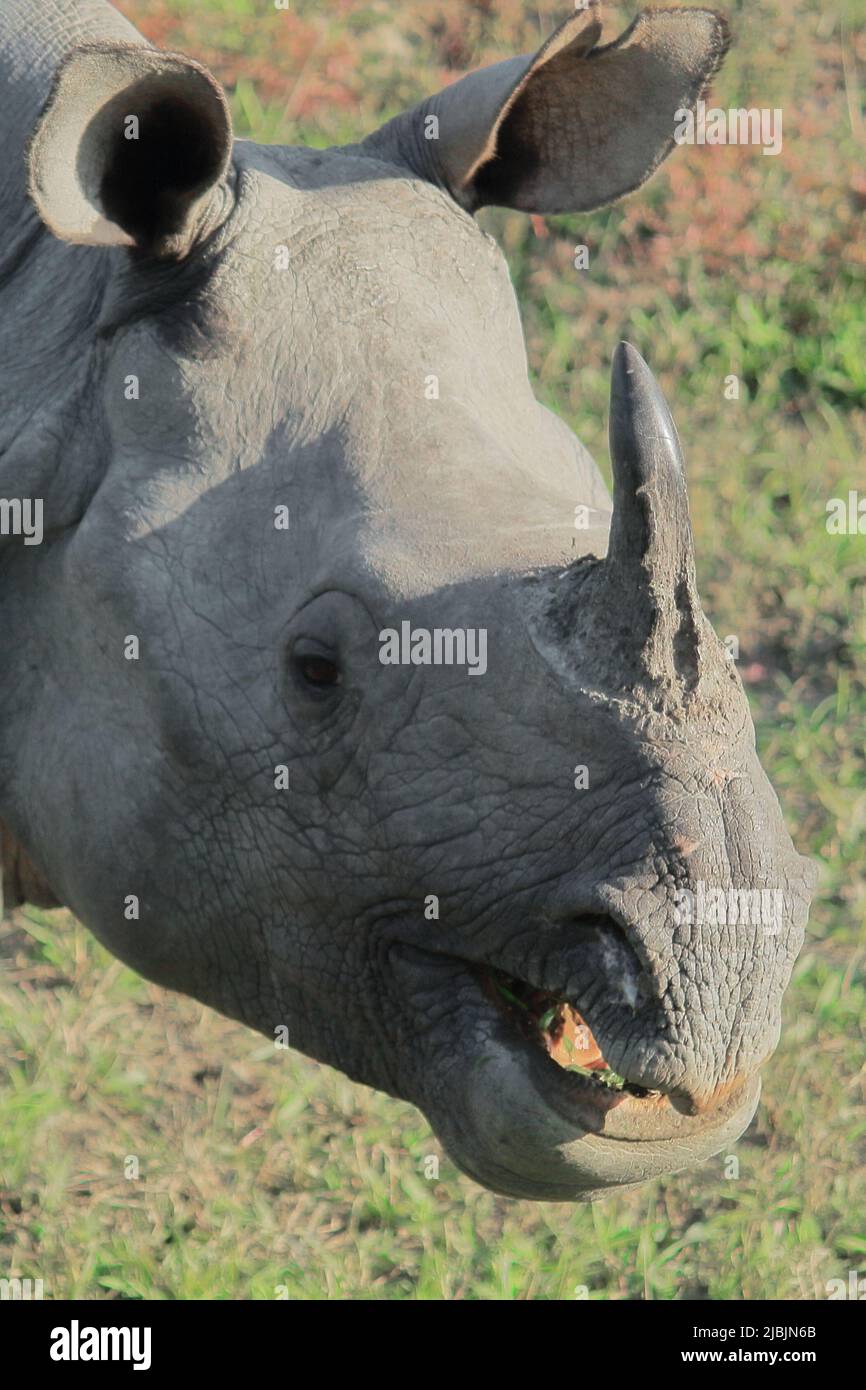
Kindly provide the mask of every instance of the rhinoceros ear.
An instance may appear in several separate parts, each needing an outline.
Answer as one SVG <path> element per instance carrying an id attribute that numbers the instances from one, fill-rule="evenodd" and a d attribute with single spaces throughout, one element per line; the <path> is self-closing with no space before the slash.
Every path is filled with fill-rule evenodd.
<path id="1" fill-rule="evenodd" d="M 724 57 L 728 42 L 728 27 L 720 15 L 705 9 L 647 10 L 613 43 L 596 48 L 601 33 L 596 0 L 587 0 L 534 55 L 510 59 L 471 74 L 383 127 L 363 143 L 362 149 L 408 162 L 422 175 L 446 186 L 461 205 L 471 211 L 490 203 L 540 213 L 585 211 L 617 199 L 642 184 L 671 150 L 682 111 L 692 109 Z"/>
<path id="2" fill-rule="evenodd" d="M 58 71 L 54 89 L 32 139 L 29 154 L 30 193 L 45 223 L 59 238 L 76 243 L 135 246 L 155 256 L 182 256 L 189 250 L 230 160 L 232 137 L 230 116 L 221 87 L 205 68 L 184 56 L 137 45 L 98 42 L 73 49 Z"/>

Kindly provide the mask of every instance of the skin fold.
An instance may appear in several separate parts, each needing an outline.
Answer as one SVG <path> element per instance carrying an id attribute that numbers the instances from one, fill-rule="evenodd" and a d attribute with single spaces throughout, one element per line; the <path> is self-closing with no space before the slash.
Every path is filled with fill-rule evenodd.
<path id="1" fill-rule="evenodd" d="M 672 149 L 675 109 L 694 105 L 725 54 L 726 26 L 709 10 L 648 11 L 612 43 L 602 42 L 599 6 L 571 14 L 539 51 L 474 73 L 352 146 L 323 151 L 233 141 L 224 94 L 195 60 L 153 50 L 101 0 L 5 0 L 0 20 L 1 117 L 12 175 L 0 195 L 0 497 L 42 500 L 42 543 L 0 535 L 0 831 L 5 899 L 66 904 L 111 951 L 150 979 L 196 998 L 363 1081 L 419 1105 L 456 1163 L 480 1183 L 515 1196 L 573 1201 L 694 1164 L 732 1144 L 754 1114 L 761 1066 L 778 1042 L 781 997 L 802 939 L 815 873 L 794 849 L 754 748 L 754 730 L 738 675 L 699 607 L 680 446 L 647 364 L 626 344 L 612 356 L 613 503 L 587 450 L 531 393 L 518 310 L 503 256 L 472 215 L 487 202 L 544 214 L 599 206 L 639 186 Z M 565 1071 L 515 1028 L 489 988 L 491 970 L 568 1000 L 587 1019 L 609 1065 L 633 1087 L 616 1096 Z M 383 632 L 485 634 L 485 666 L 381 661 Z M 707 892 L 766 894 L 772 915 L 689 911 Z"/>

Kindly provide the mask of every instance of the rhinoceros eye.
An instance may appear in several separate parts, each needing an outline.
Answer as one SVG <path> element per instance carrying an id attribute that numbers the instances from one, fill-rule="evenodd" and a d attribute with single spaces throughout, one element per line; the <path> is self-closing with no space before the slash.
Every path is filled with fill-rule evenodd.
<path id="1" fill-rule="evenodd" d="M 333 686 L 339 684 L 340 678 L 339 667 L 333 662 L 326 658 L 318 656 L 306 656 L 300 658 L 299 663 L 301 674 L 308 683 L 315 686 Z"/>
<path id="2" fill-rule="evenodd" d="M 322 691 L 340 684 L 341 672 L 338 663 L 330 656 L 304 643 L 298 643 L 293 654 L 293 661 L 297 675 L 304 685 Z"/>

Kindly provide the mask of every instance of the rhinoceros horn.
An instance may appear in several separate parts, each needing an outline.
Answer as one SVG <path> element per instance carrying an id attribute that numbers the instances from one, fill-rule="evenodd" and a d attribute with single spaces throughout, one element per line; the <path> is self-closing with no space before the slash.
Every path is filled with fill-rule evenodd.
<path id="1" fill-rule="evenodd" d="M 682 454 L 675 425 L 660 389 L 645 361 L 633 346 L 622 341 L 616 349 L 612 366 L 609 433 L 613 478 L 614 509 L 607 558 L 604 565 L 605 584 L 616 590 L 616 600 L 629 613 L 632 641 L 640 649 L 640 662 L 649 681 L 682 695 L 694 689 L 699 679 L 705 626 L 696 585 L 694 553 Z"/>

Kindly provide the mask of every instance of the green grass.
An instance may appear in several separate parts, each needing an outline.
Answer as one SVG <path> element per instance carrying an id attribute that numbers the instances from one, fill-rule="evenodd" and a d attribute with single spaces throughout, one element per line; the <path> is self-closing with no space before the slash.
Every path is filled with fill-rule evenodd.
<path id="1" fill-rule="evenodd" d="M 759 1117 L 736 1148 L 737 1176 L 725 1154 L 695 1171 L 589 1207 L 547 1206 L 494 1198 L 454 1171 L 417 1113 L 142 981 L 109 957 L 65 914 L 20 913 L 0 930 L 0 1052 L 10 1066 L 0 1092 L 0 1274 L 44 1278 L 47 1297 L 204 1298 L 509 1298 L 823 1298 L 828 1279 L 866 1270 L 866 905 L 861 858 L 866 816 L 866 537 L 827 534 L 826 501 L 866 485 L 866 272 L 863 96 L 866 66 L 862 0 L 754 0 L 725 4 L 737 39 L 715 93 L 718 105 L 781 105 L 786 144 L 775 161 L 749 149 L 681 150 L 640 195 L 588 217 L 549 219 L 543 236 L 522 216 L 486 210 L 481 220 L 502 239 L 519 292 L 536 386 L 606 466 L 607 368 L 616 339 L 627 335 L 645 352 L 670 398 L 686 452 L 702 595 L 720 635 L 736 635 L 762 753 L 799 847 L 823 867 L 807 942 L 786 1000 L 783 1042 L 767 1069 Z M 239 134 L 319 145 L 354 138 L 472 64 L 532 48 L 570 7 L 456 0 L 321 4 L 296 0 L 289 15 L 252 0 L 132 0 L 123 6 L 157 42 L 194 52 L 229 85 Z M 575 244 L 590 246 L 590 272 L 572 268 Z M 725 377 L 739 376 L 740 399 L 725 399 Z M 130 1155 L 141 1175 L 123 1176 Z"/>

